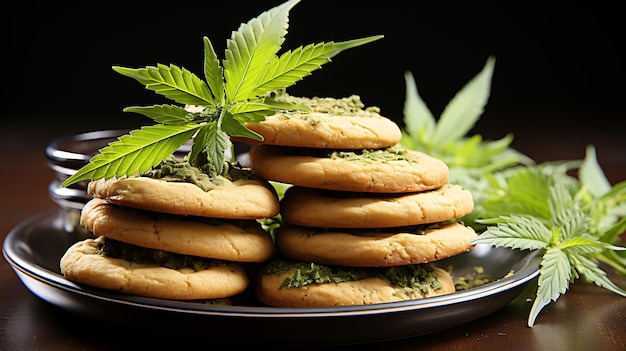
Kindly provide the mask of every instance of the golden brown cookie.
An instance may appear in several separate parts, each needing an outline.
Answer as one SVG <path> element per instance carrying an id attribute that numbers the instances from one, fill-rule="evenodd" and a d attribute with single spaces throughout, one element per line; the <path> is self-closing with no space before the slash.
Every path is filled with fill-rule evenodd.
<path id="1" fill-rule="evenodd" d="M 294 260 L 323 264 L 356 267 L 385 267 L 432 262 L 460 254 L 475 247 L 470 241 L 478 235 L 473 229 L 458 222 L 453 222 L 448 224 L 431 226 L 418 226 L 419 230 L 414 227 L 410 231 L 405 228 L 386 228 L 379 231 L 369 230 L 362 230 L 350 232 L 348 230 L 332 229 L 327 230 L 296 226 L 283 225 L 275 232 L 275 239 L 277 252 Z"/>
<path id="2" fill-rule="evenodd" d="M 95 287 L 138 296 L 180 300 L 217 299 L 233 296 L 244 291 L 249 284 L 249 279 L 243 267 L 236 263 L 222 263 L 205 269 L 197 270 L 190 268 L 173 269 L 153 264 L 142 264 L 122 259 L 108 257 L 98 254 L 100 245 L 96 240 L 86 239 L 76 243 L 69 248 L 61 259 L 60 266 L 62 274 L 70 281 Z"/>
<path id="3" fill-rule="evenodd" d="M 182 254 L 225 260 L 241 262 L 263 262 L 269 259 L 274 251 L 273 241 L 269 235 L 256 220 L 245 220 L 229 222 L 218 220 L 207 221 L 199 217 L 191 217 L 172 215 L 162 215 L 151 212 L 138 210 L 110 204 L 103 199 L 93 198 L 81 210 L 80 224 L 97 236 L 103 236 L 138 246 Z"/>
<path id="4" fill-rule="evenodd" d="M 317 149 L 289 148 L 262 144 L 253 146 L 250 151 L 250 160 L 252 172 L 261 178 L 306 187 L 321 189 L 358 192 L 372 192 L 395 193 L 415 192 L 436 189 L 447 183 L 449 170 L 443 161 L 418 151 L 396 148 L 374 150 L 340 151 Z"/>
<path id="5" fill-rule="evenodd" d="M 244 124 L 250 129 L 262 135 L 264 139 L 261 143 L 265 144 L 301 147 L 348 149 L 384 148 L 396 145 L 401 139 L 401 131 L 396 123 L 380 114 L 380 109 L 374 106 L 366 107 L 358 95 L 354 95 L 340 99 L 328 97 L 324 98 L 318 97 L 308 98 L 291 96 L 283 92 L 273 94 L 272 99 L 279 102 L 295 104 L 299 106 L 305 106 L 309 110 L 285 111 L 280 111 L 274 115 L 267 116 L 264 121 Z M 259 143 L 253 140 L 244 140 L 250 142 Z"/>
<path id="6" fill-rule="evenodd" d="M 374 276 L 366 277 L 356 280 L 341 281 L 337 282 L 327 281 L 300 286 L 283 285 L 287 279 L 293 277 L 298 267 L 295 263 L 292 269 L 281 272 L 270 272 L 264 271 L 256 285 L 256 296 L 262 303 L 276 307 L 324 307 L 361 305 L 410 300 L 446 294 L 454 292 L 455 288 L 452 278 L 449 273 L 440 268 L 431 266 L 426 267 L 430 272 L 421 271 L 419 267 L 414 271 L 411 267 L 403 267 L 396 270 L 392 275 L 397 275 L 401 272 L 409 272 L 413 274 L 404 280 L 418 282 L 417 286 L 409 287 L 392 284 L 389 280 Z M 300 278 L 304 274 L 298 271 Z M 349 271 L 354 271 L 353 269 L 345 268 Z"/>
<path id="7" fill-rule="evenodd" d="M 391 194 L 353 193 L 330 191 L 294 186 L 289 188 L 281 201 L 281 212 L 282 220 L 287 223 L 302 226 L 332 228 L 382 228 L 414 225 L 439 222 L 456 219 L 471 213 L 474 205 L 471 192 L 458 185 L 446 184 L 441 187 L 433 190 L 420 192 Z"/>
<path id="8" fill-rule="evenodd" d="M 390 147 L 395 145 L 401 140 L 401 132 L 396 123 L 385 117 L 373 113 L 362 116 L 346 116 L 312 112 L 312 113 L 289 114 L 281 113 L 266 117 L 264 121 L 255 123 L 249 123 L 245 126 L 261 135 L 265 138 L 261 143 L 265 144 L 298 147 L 326 148 L 339 149 L 365 149 L 370 148 L 374 149 Z"/>
<path id="9" fill-rule="evenodd" d="M 241 219 L 256 219 L 274 217 L 279 211 L 279 204 L 277 195 L 267 181 L 259 179 L 244 179 L 231 181 L 223 177 L 222 185 L 216 185 L 211 189 L 207 191 L 192 183 L 171 181 L 146 177 L 124 177 L 105 180 L 95 180 L 90 182 L 88 186 L 88 193 L 95 197 L 104 199 L 113 204 L 164 213 L 220 218 Z"/>

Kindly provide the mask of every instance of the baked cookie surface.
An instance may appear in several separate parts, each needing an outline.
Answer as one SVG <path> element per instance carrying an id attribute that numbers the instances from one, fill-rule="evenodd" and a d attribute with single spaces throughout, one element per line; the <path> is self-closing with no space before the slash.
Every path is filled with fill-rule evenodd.
<path id="1" fill-rule="evenodd" d="M 298 110 L 292 111 L 282 110 L 273 115 L 266 117 L 264 121 L 253 123 L 247 123 L 246 126 L 264 137 L 263 144 L 302 147 L 325 148 L 361 149 L 368 148 L 383 148 L 396 145 L 401 139 L 401 131 L 396 123 L 380 114 L 380 108 L 373 106 L 366 107 L 357 94 L 342 98 L 320 97 L 300 97 L 292 96 L 284 92 L 274 92 L 270 98 L 277 102 L 295 104 Z M 253 140 L 245 140 L 254 143 L 260 142 Z"/>
<path id="2" fill-rule="evenodd" d="M 362 305 L 418 299 L 455 292 L 455 288 L 452 278 L 449 273 L 439 267 L 431 267 L 432 272 L 423 277 L 417 275 L 406 279 L 423 281 L 423 285 L 419 288 L 409 288 L 402 286 L 397 286 L 384 279 L 377 277 L 370 277 L 354 280 L 335 282 L 313 283 L 309 285 L 294 287 L 283 286 L 285 280 L 293 276 L 297 268 L 295 267 L 282 273 L 274 274 L 263 273 L 256 285 L 256 296 L 262 303 L 276 307 L 324 307 Z M 426 280 L 432 280 L 433 276 L 436 281 L 435 287 L 430 286 Z"/>
<path id="3" fill-rule="evenodd" d="M 432 227 L 426 226 L 418 234 L 414 228 L 412 233 L 402 228 L 386 228 L 380 231 L 364 230 L 352 233 L 347 230 L 335 229 L 327 230 L 297 226 L 284 225 L 277 230 L 275 235 L 276 249 L 282 255 L 294 260 L 323 264 L 356 267 L 384 267 L 428 263 L 460 254 L 474 248 L 471 242 L 477 235 L 473 229 L 458 222 L 452 222 L 444 225 Z"/>
<path id="4" fill-rule="evenodd" d="M 401 132 L 396 123 L 389 119 L 374 113 L 361 116 L 347 115 L 336 115 L 325 113 L 313 112 L 298 114 L 284 114 L 280 113 L 266 117 L 262 122 L 245 124 L 248 128 L 263 136 L 264 140 L 260 143 L 264 144 L 297 147 L 359 149 L 365 149 L 370 148 L 374 149 L 391 147 L 397 144 L 401 138 Z"/>
<path id="5" fill-rule="evenodd" d="M 86 239 L 72 245 L 61 258 L 60 265 L 62 274 L 70 281 L 108 290 L 139 296 L 168 299 L 187 300 L 226 298 L 243 292 L 249 286 L 249 279 L 243 267 L 235 263 L 218 265 L 197 271 L 191 268 L 172 269 L 152 264 L 142 264 L 122 259 L 108 257 L 98 254 L 100 245 L 94 239 Z"/>
<path id="6" fill-rule="evenodd" d="M 270 236 L 256 220 L 245 220 L 228 222 L 219 220 L 203 221 L 201 217 L 192 217 L 173 215 L 163 215 L 146 211 L 142 211 L 110 204 L 103 199 L 93 198 L 82 208 L 80 220 L 81 225 L 92 232 L 96 236 L 102 236 L 143 247 L 176 253 L 223 260 L 242 262 L 263 262 L 269 259 L 274 251 L 273 241 Z"/>
<path id="7" fill-rule="evenodd" d="M 222 185 L 217 185 L 207 191 L 192 183 L 171 181 L 146 177 L 124 177 L 105 180 L 93 180 L 88 185 L 88 194 L 114 204 L 146 210 L 173 214 L 236 219 L 257 219 L 275 216 L 279 211 L 279 203 L 276 193 L 266 180 L 258 179 L 244 179 L 231 181 L 223 177 Z"/>
<path id="8" fill-rule="evenodd" d="M 449 170 L 443 161 L 418 151 L 392 148 L 374 150 L 340 151 L 316 149 L 291 148 L 260 144 L 252 147 L 249 154 L 252 172 L 261 178 L 300 186 L 320 189 L 359 192 L 383 192 L 387 193 L 414 192 L 436 189 L 447 183 Z"/>
<path id="9" fill-rule="evenodd" d="M 281 201 L 281 216 L 285 223 L 302 226 L 332 228 L 379 228 L 407 226 L 445 221 L 460 218 L 472 212 L 474 204 L 471 192 L 458 185 L 445 184 L 439 188 L 429 191 L 407 193 L 378 195 L 369 193 L 361 193 L 357 194 L 323 190 L 293 186 L 286 191 Z"/>

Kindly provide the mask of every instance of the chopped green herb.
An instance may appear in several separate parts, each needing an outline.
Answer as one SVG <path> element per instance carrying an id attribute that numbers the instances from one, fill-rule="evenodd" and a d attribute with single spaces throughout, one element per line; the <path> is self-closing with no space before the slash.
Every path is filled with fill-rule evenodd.
<path id="1" fill-rule="evenodd" d="M 146 248 L 103 237 L 99 237 L 98 242 L 100 246 L 98 254 L 144 264 L 153 264 L 173 269 L 191 268 L 197 271 L 220 265 L 224 263 L 223 261 L 193 256 L 173 253 L 165 251 Z"/>
<path id="2" fill-rule="evenodd" d="M 291 96 L 283 92 L 278 92 L 273 96 L 276 101 L 290 103 L 298 106 L 300 105 L 307 106 L 311 112 L 325 113 L 337 116 L 359 116 L 363 117 L 374 116 L 378 116 L 380 112 L 380 108 L 373 106 L 366 107 L 358 95 L 352 95 L 348 97 L 339 99 L 327 97 L 323 98 L 319 97 L 308 98 Z M 290 111 L 283 111 L 282 115 L 286 118 L 294 114 L 301 115 L 306 118 L 307 114 L 303 114 L 299 111 L 292 112 Z"/>
<path id="3" fill-rule="evenodd" d="M 473 267 L 472 272 L 456 278 L 454 282 L 456 291 L 460 291 L 469 289 L 487 284 L 493 282 L 495 279 L 490 275 L 485 272 L 482 266 Z"/>
<path id="4" fill-rule="evenodd" d="M 397 287 L 411 289 L 418 289 L 423 293 L 441 288 L 441 284 L 433 274 L 431 265 L 412 265 L 384 268 L 358 268 L 323 265 L 309 262 L 300 262 L 296 263 L 277 259 L 270 262 L 264 268 L 264 274 L 280 274 L 295 268 L 294 274 L 283 281 L 280 287 L 295 288 L 314 284 L 337 283 L 360 280 L 367 278 L 379 278 L 384 280 Z"/>
<path id="5" fill-rule="evenodd" d="M 146 171 L 142 172 L 141 176 L 172 181 L 186 182 L 197 185 L 205 191 L 209 191 L 215 187 L 222 185 L 224 178 L 233 181 L 243 179 L 252 179 L 256 178 L 249 168 L 242 167 L 240 164 L 232 162 L 225 162 L 222 172 L 219 178 L 213 168 L 206 165 L 201 165 L 197 167 L 192 166 L 186 159 L 180 160 L 173 157 L 169 157 L 159 164 Z"/>

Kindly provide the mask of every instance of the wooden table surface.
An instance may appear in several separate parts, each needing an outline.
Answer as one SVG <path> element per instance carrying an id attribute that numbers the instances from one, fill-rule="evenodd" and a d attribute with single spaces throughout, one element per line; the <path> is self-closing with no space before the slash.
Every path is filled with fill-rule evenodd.
<path id="1" fill-rule="evenodd" d="M 626 299 L 604 289 L 576 280 L 568 292 L 543 310 L 532 328 L 527 327 L 526 322 L 531 305 L 534 280 L 520 296 L 503 308 L 480 319 L 432 334 L 407 339 L 384 342 L 376 345 L 388 350 L 620 350 L 626 349 Z M 94 321 L 59 308 L 36 297 L 22 284 L 5 259 L 0 264 L 0 350 L 118 350 L 135 348 L 142 344 L 142 349 L 175 347 L 179 349 L 190 344 L 210 348 L 219 346 L 201 336 L 181 338 L 124 328 L 114 324 Z M 4 163 L 0 178 L 2 197 L 0 204 L 0 240 L 14 227 L 25 220 L 44 211 L 57 208 L 48 196 L 47 187 L 53 176 L 46 163 L 43 147 L 56 136 L 82 131 L 94 130 L 75 127 L 40 128 L 37 132 L 26 134 L 27 123 L 12 125 L 3 129 L 0 144 Z M 534 132 L 516 133 L 515 147 L 538 161 L 560 159 L 581 159 L 587 144 L 594 144 L 598 150 L 598 159 L 612 184 L 626 179 L 626 145 L 619 129 L 590 135 L 583 130 L 570 132 L 545 130 L 538 134 Z M 626 278 L 610 273 L 610 278 L 622 288 L 626 288 Z M 315 331 L 303 330 L 303 340 L 315 336 Z M 362 346 L 345 346 L 340 349 L 362 348 Z"/>

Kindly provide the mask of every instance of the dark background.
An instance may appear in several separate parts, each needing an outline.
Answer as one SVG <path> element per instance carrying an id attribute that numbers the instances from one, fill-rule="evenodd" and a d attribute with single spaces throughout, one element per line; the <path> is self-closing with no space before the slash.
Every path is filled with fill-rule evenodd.
<path id="1" fill-rule="evenodd" d="M 626 77 L 622 12 L 616 2 L 530 2 L 364 1 L 303 0 L 292 9 L 284 50 L 322 41 L 341 41 L 379 34 L 385 35 L 384 39 L 342 52 L 329 63 L 288 90 L 293 95 L 342 97 L 354 94 L 360 95 L 365 104 L 379 106 L 384 114 L 401 124 L 404 93 L 403 71 L 414 73 L 421 95 L 437 117 L 459 89 L 481 70 L 488 56 L 496 57 L 491 97 L 485 113 L 473 131 L 491 139 L 499 139 L 509 132 L 515 135 L 514 145 L 539 160 L 565 157 L 582 158 L 586 144 L 596 144 L 602 162 L 626 163 L 624 105 Z M 170 103 L 136 82 L 113 71 L 110 66 L 142 67 L 159 63 L 180 65 L 202 77 L 203 52 L 202 37 L 208 36 L 222 59 L 227 37 L 240 25 L 283 1 L 221 1 L 153 3 L 86 2 L 76 5 L 53 2 L 38 5 L 16 4 L 16 9 L 4 13 L 3 78 L 5 84 L 2 117 L 7 126 L 25 124 L 46 128 L 49 135 L 104 128 L 132 127 L 150 122 L 143 116 L 121 112 L 125 106 Z M 575 150 L 559 150 L 560 138 L 575 138 L 581 146 Z M 539 151 L 530 148 L 543 145 Z"/>

